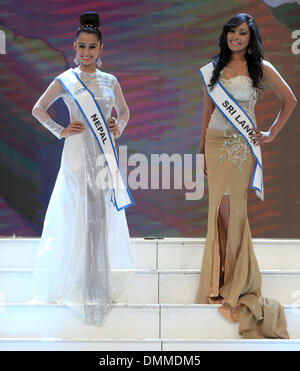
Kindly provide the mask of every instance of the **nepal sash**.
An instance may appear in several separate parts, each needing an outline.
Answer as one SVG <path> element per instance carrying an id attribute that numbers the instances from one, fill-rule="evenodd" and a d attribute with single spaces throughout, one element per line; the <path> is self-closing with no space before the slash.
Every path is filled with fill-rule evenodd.
<path id="1" fill-rule="evenodd" d="M 119 164 L 115 149 L 108 126 L 100 107 L 97 102 L 94 95 L 85 85 L 74 70 L 71 68 L 56 77 L 56 78 L 62 85 L 66 91 L 77 105 L 93 134 L 104 156 L 111 177 L 114 199 L 114 203 L 118 211 L 134 204 L 130 191 L 125 184 L 119 168 Z"/>
<path id="2" fill-rule="evenodd" d="M 207 93 L 221 113 L 229 122 L 244 138 L 249 146 L 255 161 L 251 182 L 251 188 L 255 189 L 257 197 L 264 201 L 264 187 L 263 183 L 262 160 L 260 146 L 254 144 L 251 140 L 250 135 L 254 132 L 250 129 L 255 128 L 255 126 L 246 112 L 235 100 L 218 80 L 212 91 L 208 86 L 214 69 L 215 68 L 212 61 L 200 69 L 200 73 L 206 88 Z"/>

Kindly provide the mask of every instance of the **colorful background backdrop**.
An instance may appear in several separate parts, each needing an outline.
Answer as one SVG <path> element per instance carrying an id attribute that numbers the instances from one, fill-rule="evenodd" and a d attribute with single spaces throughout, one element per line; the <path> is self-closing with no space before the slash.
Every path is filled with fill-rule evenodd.
<path id="1" fill-rule="evenodd" d="M 209 61 L 210 57 L 218 52 L 217 41 L 224 23 L 235 13 L 246 12 L 254 17 L 261 31 L 265 56 L 279 71 L 299 99 L 299 53 L 300 23 L 299 2 L 274 0 L 239 0 L 234 1 L 214 0 L 149 0 L 113 1 L 35 0 L 1 0 L 0 29 L 6 40 L 5 54 L 0 54 L 0 107 L 1 153 L 0 236 L 40 236 L 44 217 L 59 167 L 63 143 L 43 127 L 31 114 L 32 107 L 53 78 L 74 64 L 73 43 L 81 11 L 97 11 L 101 16 L 104 45 L 101 69 L 118 77 L 131 113 L 131 119 L 118 144 L 128 146 L 128 156 L 135 152 L 144 153 L 149 159 L 151 153 L 198 153 L 201 135 L 202 89 L 198 69 Z M 265 185 L 265 202 L 259 201 L 253 191 L 249 191 L 249 215 L 253 237 L 299 238 L 300 174 L 300 141 L 299 108 L 297 107 L 287 124 L 275 141 L 262 147 Z M 199 201 L 185 201 L 185 190 L 132 190 L 135 205 L 126 211 L 131 236 L 194 237 L 205 236 L 207 225 L 207 188 L 205 183 L 205 196 Z M 274 93 L 266 87 L 263 99 L 255 106 L 258 126 L 263 130 L 270 126 L 280 110 L 280 102 Z M 68 114 L 63 102 L 58 99 L 48 112 L 62 125 L 68 125 Z"/>

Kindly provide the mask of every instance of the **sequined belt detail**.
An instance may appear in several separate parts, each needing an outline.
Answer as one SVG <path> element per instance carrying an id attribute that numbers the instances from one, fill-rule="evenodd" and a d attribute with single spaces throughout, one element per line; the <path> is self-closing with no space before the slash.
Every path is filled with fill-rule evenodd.
<path id="1" fill-rule="evenodd" d="M 243 162 L 247 159 L 247 157 L 251 152 L 247 143 L 241 134 L 237 133 L 237 131 L 233 129 L 229 129 L 224 132 L 225 140 L 220 150 L 220 154 L 219 158 L 222 163 L 227 159 L 231 163 L 230 166 L 234 165 L 238 165 L 241 172 L 242 170 L 242 166 Z"/>
<path id="2" fill-rule="evenodd" d="M 228 129 L 224 131 L 224 136 L 228 138 L 238 138 L 238 135 L 241 135 L 239 134 L 233 129 Z"/>

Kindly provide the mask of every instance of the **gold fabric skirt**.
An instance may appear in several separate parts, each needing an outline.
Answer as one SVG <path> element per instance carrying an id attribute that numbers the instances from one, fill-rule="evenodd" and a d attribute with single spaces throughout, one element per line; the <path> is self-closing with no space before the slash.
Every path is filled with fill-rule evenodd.
<path id="1" fill-rule="evenodd" d="M 242 136 L 232 129 L 225 132 L 211 129 L 206 130 L 205 156 L 207 171 L 209 197 L 208 228 L 199 286 L 196 297 L 196 302 L 204 304 L 215 304 L 222 303 L 223 309 L 229 316 L 239 307 L 244 307 L 239 311 L 240 333 L 244 338 L 255 338 L 272 337 L 288 338 L 283 309 L 280 304 L 273 300 L 266 301 L 261 298 L 261 277 L 259 267 L 254 252 L 247 214 L 247 194 L 254 164 L 255 162 L 248 145 Z M 228 229 L 226 229 L 219 214 L 220 203 L 224 195 L 229 195 L 229 220 Z M 263 312 L 276 313 L 278 318 L 268 322 L 278 324 L 272 329 L 265 329 L 263 334 L 261 329 L 264 316 Z M 263 311 L 266 304 L 274 306 L 274 311 Z"/>

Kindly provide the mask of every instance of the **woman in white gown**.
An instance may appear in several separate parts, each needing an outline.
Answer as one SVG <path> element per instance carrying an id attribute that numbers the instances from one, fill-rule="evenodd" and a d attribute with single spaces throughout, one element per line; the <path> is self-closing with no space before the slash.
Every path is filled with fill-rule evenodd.
<path id="1" fill-rule="evenodd" d="M 36 301 L 61 303 L 72 308 L 83 317 L 86 323 L 98 325 L 102 325 L 111 309 L 112 301 L 116 301 L 119 295 L 132 278 L 135 272 L 130 247 L 129 233 L 124 209 L 117 211 L 113 201 L 112 189 L 103 186 L 107 180 L 107 167 L 98 144 L 80 111 L 58 80 L 54 80 L 34 106 L 32 113 L 44 126 L 60 139 L 65 138 L 60 167 L 45 217 L 42 234 L 39 245 L 33 277 L 33 296 Z M 74 46 L 76 53 L 75 62 L 80 65 L 74 69 L 80 78 L 95 97 L 106 119 L 113 141 L 120 136 L 129 119 L 129 111 L 116 77 L 101 71 L 95 65 L 101 66 L 100 55 L 103 46 L 101 33 L 99 27 L 100 21 L 97 13 L 83 13 L 80 18 L 80 26 Z M 47 113 L 48 107 L 61 96 L 69 110 L 70 124 L 65 128 L 56 123 Z M 117 120 L 111 119 L 111 113 L 114 106 L 117 113 Z"/>

